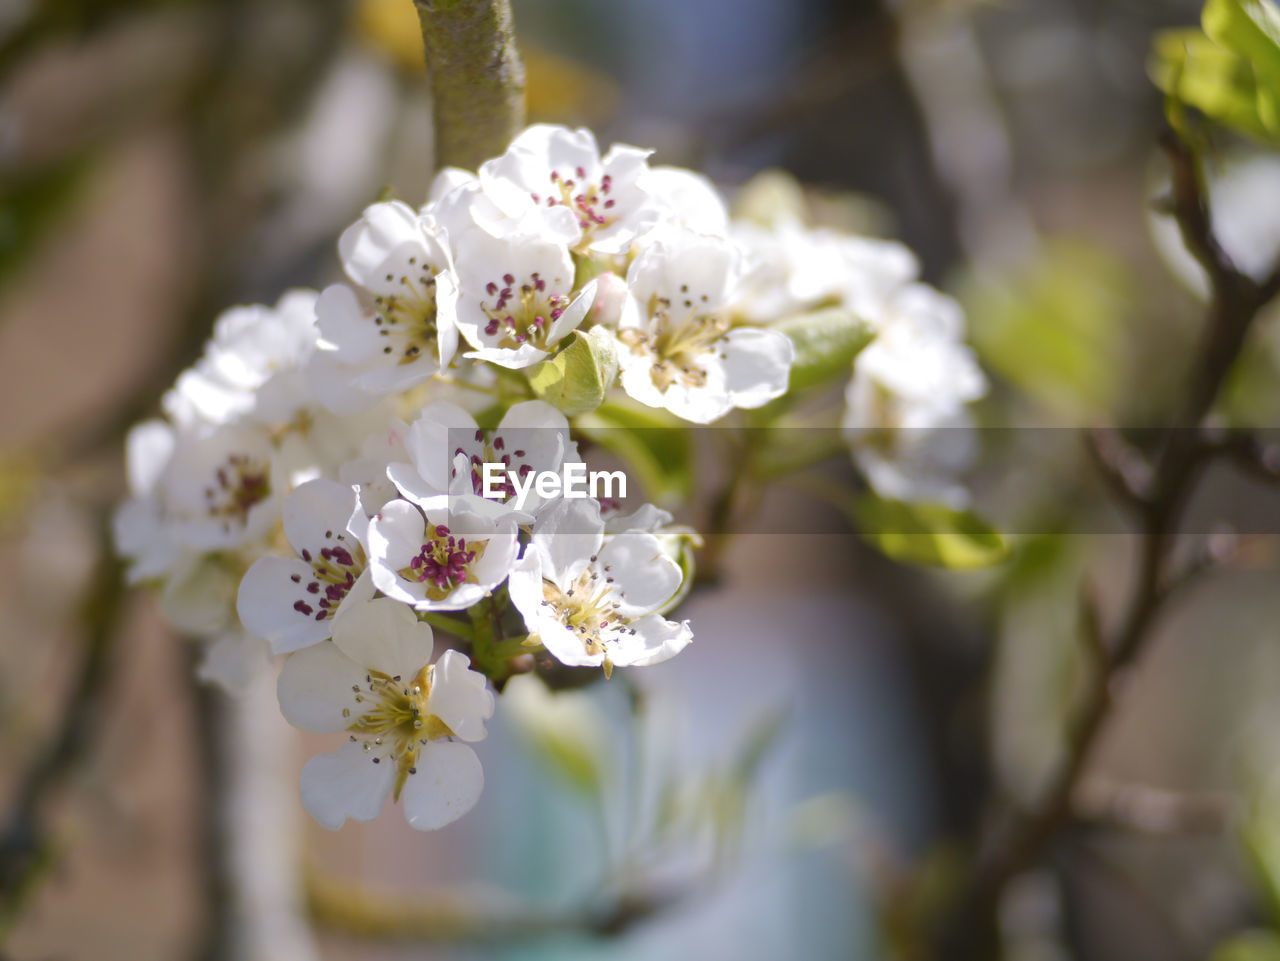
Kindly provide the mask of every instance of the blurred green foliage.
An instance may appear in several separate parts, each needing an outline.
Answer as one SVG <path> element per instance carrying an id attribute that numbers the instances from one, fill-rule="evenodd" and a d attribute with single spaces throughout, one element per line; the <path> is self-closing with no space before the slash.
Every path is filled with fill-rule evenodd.
<path id="1" fill-rule="evenodd" d="M 973 512 L 954 509 L 941 504 L 915 503 L 884 499 L 865 493 L 854 500 L 848 509 L 862 536 L 888 556 L 902 562 L 958 569 L 985 567 L 1002 562 L 1010 552 L 1007 540 Z"/>
<path id="2" fill-rule="evenodd" d="M 972 275 L 962 286 L 961 297 L 972 325 L 971 337 L 985 365 L 1017 389 L 1076 424 L 1116 409 L 1126 383 L 1124 358 L 1127 324 L 1133 301 L 1133 283 L 1125 266 L 1107 252 L 1080 239 L 1051 238 L 1033 261 L 1004 275 Z"/>
<path id="3" fill-rule="evenodd" d="M 1153 81 L 1169 98 L 1169 120 L 1175 127 L 1184 128 L 1181 105 L 1192 106 L 1213 120 L 1233 130 L 1272 145 L 1280 145 L 1280 9 L 1268 0 L 1208 0 L 1202 12 L 1202 30 L 1190 29 L 1164 31 L 1156 36 L 1147 69 Z"/>

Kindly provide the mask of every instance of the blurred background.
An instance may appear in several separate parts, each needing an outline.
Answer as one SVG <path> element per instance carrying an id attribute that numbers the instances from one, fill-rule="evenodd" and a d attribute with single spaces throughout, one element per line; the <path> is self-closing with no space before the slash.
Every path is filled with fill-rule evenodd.
<path id="1" fill-rule="evenodd" d="M 478 809 L 448 831 L 420 836 L 392 814 L 330 835 L 296 803 L 296 774 L 313 748 L 287 731 L 266 682 L 232 712 L 191 678 L 192 656 L 147 595 L 119 592 L 104 546 L 104 516 L 122 493 L 122 435 L 197 354 L 221 308 L 337 278 L 336 236 L 385 186 L 409 201 L 424 197 L 432 173 L 429 100 L 411 0 L 4 0 L 0 5 L 0 852 L 0 958 L 228 958 L 232 922 L 284 958 L 918 958 L 930 915 L 996 803 L 1031 799 L 1062 752 L 1064 717 L 1081 680 L 1074 598 L 1088 570 L 1109 613 L 1124 595 L 1132 545 L 1074 444 L 1033 456 L 993 429 L 973 489 L 1019 537 L 1012 560 L 990 571 L 938 573 L 894 565 L 860 540 L 837 510 L 773 490 L 721 556 L 720 577 L 683 606 L 698 640 L 686 655 L 635 678 L 542 703 L 534 690 L 505 696 L 482 752 L 488 786 Z M 813 221 L 902 239 L 921 256 L 925 278 L 961 299 L 992 390 L 980 413 L 987 428 L 1160 424 L 1176 403 L 1203 309 L 1202 282 L 1150 204 L 1161 188 L 1161 100 L 1144 67 L 1154 30 L 1196 23 L 1200 4 L 1186 0 L 703 0 L 512 0 L 528 72 L 530 119 L 591 125 L 599 140 L 655 147 L 655 161 L 702 168 L 730 193 L 764 169 L 785 168 L 801 182 Z M 1274 805 L 1280 675 L 1275 536 L 1247 530 L 1239 561 L 1177 602 L 1095 756 L 1088 783 L 1138 785 L 1145 801 L 1190 797 L 1203 817 L 1122 825 L 1104 814 L 1070 823 L 1041 867 L 1016 879 L 1000 909 L 1004 956 L 1019 959 L 1193 959 L 1268 919 L 1280 866 L 1280 807 Z M 1225 141 L 1212 165 L 1220 230 L 1263 265 L 1280 249 L 1280 160 Z M 589 900 L 620 850 L 661 855 L 678 898 L 616 936 L 587 936 L 553 920 Z M 1280 424 L 1280 329 L 1261 325 L 1223 405 L 1229 424 Z M 449 933 L 451 897 L 462 906 L 548 904 L 540 925 Z M 1266 504 L 1263 489 L 1222 476 L 1186 540 L 1191 553 L 1216 529 L 1214 503 Z M 560 744 L 555 711 L 587 712 L 598 743 Z M 690 887 L 685 861 L 710 844 L 716 870 Z M 692 799 L 664 823 L 662 790 L 680 788 Z M 36 852 L 41 868 L 14 885 L 13 865 Z"/>

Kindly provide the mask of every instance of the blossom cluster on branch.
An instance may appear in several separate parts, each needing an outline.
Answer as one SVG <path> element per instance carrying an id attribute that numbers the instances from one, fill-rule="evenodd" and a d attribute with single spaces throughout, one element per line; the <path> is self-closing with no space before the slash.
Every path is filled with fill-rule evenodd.
<path id="1" fill-rule="evenodd" d="M 711 182 L 688 170 L 649 165 L 647 150 L 616 145 L 602 158 L 589 131 L 531 126 L 476 173 L 445 169 L 420 210 L 394 200 L 373 204 L 338 240 L 346 281 L 318 292 L 291 290 L 274 306 L 233 307 L 219 318 L 204 354 L 163 399 L 164 416 L 135 426 L 126 443 L 130 497 L 116 515 L 116 538 L 134 581 L 154 584 L 174 625 L 206 642 L 200 674 L 235 690 L 275 656 L 286 656 L 277 681 L 281 711 L 296 728 L 348 736 L 337 751 L 311 759 L 300 775 L 304 806 L 325 827 L 374 818 L 393 797 L 417 829 L 439 828 L 467 812 L 481 792 L 484 777 L 475 751 L 505 680 L 517 672 L 646 666 L 671 658 L 691 642 L 691 625 L 668 616 L 689 590 L 696 533 L 653 504 L 628 511 L 610 495 L 571 497 L 531 484 L 532 477 L 584 464 L 572 420 L 610 403 L 658 409 L 675 422 L 713 423 L 736 409 L 760 409 L 788 393 L 789 378 L 815 358 L 804 356 L 804 314 L 837 306 L 869 347 L 849 351 L 846 431 L 868 483 L 887 497 L 951 499 L 966 452 L 930 440 L 931 433 L 966 422 L 965 404 L 983 392 L 983 379 L 962 341 L 963 319 L 955 303 L 915 281 L 916 261 L 902 245 L 782 222 L 770 227 L 733 222 Z M 485 465 L 501 467 L 496 488 Z"/>

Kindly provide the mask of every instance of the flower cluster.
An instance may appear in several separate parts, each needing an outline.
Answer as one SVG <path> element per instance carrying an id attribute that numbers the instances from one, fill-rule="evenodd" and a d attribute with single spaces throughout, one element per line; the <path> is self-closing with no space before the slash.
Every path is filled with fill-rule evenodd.
<path id="1" fill-rule="evenodd" d="M 516 672 L 649 666 L 674 656 L 693 639 L 690 625 L 667 616 L 688 590 L 694 532 L 651 504 L 627 513 L 614 499 L 549 493 L 525 480 L 584 463 L 570 418 L 608 402 L 662 409 L 675 420 L 709 424 L 737 408 L 760 408 L 787 392 L 796 346 L 774 320 L 816 304 L 840 302 L 879 332 L 857 361 L 849 391 L 849 427 L 864 433 L 895 424 L 946 425 L 983 384 L 959 342 L 959 313 L 939 295 L 912 283 L 914 260 L 898 245 L 786 228 L 768 232 L 735 226 L 710 182 L 690 171 L 650 166 L 647 151 L 617 145 L 602 157 L 589 131 L 534 125 L 475 174 L 446 169 L 419 210 L 397 201 L 374 203 L 337 241 L 346 279 L 319 292 L 289 291 L 275 307 L 236 307 L 220 317 L 204 354 L 163 399 L 164 417 L 135 426 L 126 445 L 130 496 L 116 516 L 117 543 L 135 581 L 154 583 L 173 622 L 206 643 L 201 675 L 235 689 L 275 655 L 287 657 L 277 679 L 280 708 L 291 725 L 348 737 L 338 751 L 313 758 L 301 772 L 302 802 L 323 826 L 374 818 L 392 796 L 415 828 L 437 828 L 467 812 L 482 790 L 483 774 L 475 751 L 503 683 Z M 878 443 L 857 443 L 858 458 L 876 488 L 891 488 L 901 464 Z M 493 490 L 486 465 L 501 467 Z"/>

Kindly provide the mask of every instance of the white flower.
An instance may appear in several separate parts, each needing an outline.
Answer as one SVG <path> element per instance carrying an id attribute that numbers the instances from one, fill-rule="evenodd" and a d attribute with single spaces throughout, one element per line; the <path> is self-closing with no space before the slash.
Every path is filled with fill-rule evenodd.
<path id="1" fill-rule="evenodd" d="M 500 236 L 510 230 L 535 232 L 544 238 L 607 256 L 624 252 L 634 238 L 654 223 L 659 214 L 640 182 L 647 169 L 648 151 L 625 145 L 614 145 L 602 161 L 593 135 L 588 130 L 541 124 L 531 126 L 516 137 L 504 155 L 484 163 L 479 170 L 479 183 L 485 198 L 506 220 L 491 218 L 485 205 L 474 209 L 472 214 L 485 230 Z"/>
<path id="2" fill-rule="evenodd" d="M 735 308 L 754 323 L 768 323 L 795 313 L 828 305 L 843 306 L 875 329 L 883 324 L 888 303 L 897 291 L 916 278 L 919 266 L 913 254 L 899 243 L 823 229 L 809 231 L 796 223 L 784 222 L 774 229 L 765 229 L 751 223 L 734 223 L 731 236 L 745 252 L 746 266 L 744 279 Z"/>
<path id="3" fill-rule="evenodd" d="M 237 610 L 245 628 L 269 642 L 274 654 L 288 653 L 330 638 L 337 614 L 372 597 L 374 589 L 367 566 L 367 519 L 352 488 L 324 479 L 314 479 L 293 490 L 283 505 L 283 531 L 296 556 L 290 557 L 267 556 L 255 561 L 241 581 L 237 597 Z"/>
<path id="4" fill-rule="evenodd" d="M 276 520 L 287 481 L 265 433 L 249 426 L 191 427 L 179 432 L 158 419 L 134 427 L 127 440 L 128 470 L 133 498 L 122 506 L 113 520 L 118 550 L 132 561 L 130 576 L 133 581 L 164 575 L 174 569 L 189 553 L 242 547 L 265 535 Z"/>
<path id="5" fill-rule="evenodd" d="M 629 293 L 619 324 L 621 386 L 633 398 L 651 407 L 664 407 L 682 418 L 699 423 L 713 422 L 735 407 L 756 408 L 785 393 L 794 352 L 791 341 L 779 332 L 754 328 L 730 328 L 728 308 L 733 299 L 740 265 L 736 249 L 725 241 L 674 229 L 651 242 L 635 259 L 627 274 Z"/>
<path id="6" fill-rule="evenodd" d="M 904 288 L 892 302 L 887 325 L 855 360 L 853 377 L 847 389 L 843 425 L 857 463 L 877 493 L 895 499 L 940 502 L 958 506 L 965 501 L 965 491 L 955 483 L 955 477 L 971 463 L 974 450 L 971 419 L 965 405 L 985 393 L 985 381 L 970 350 L 957 340 L 963 331 L 963 316 L 956 302 L 921 284 Z"/>
<path id="7" fill-rule="evenodd" d="M 128 575 L 131 583 L 161 576 L 175 565 L 182 551 L 173 531 L 165 522 L 163 508 L 157 492 L 158 483 L 173 453 L 176 433 L 166 421 L 154 419 L 132 426 L 126 438 L 126 474 L 131 497 L 118 508 L 113 517 L 113 533 L 117 550 L 130 561 Z"/>
<path id="8" fill-rule="evenodd" d="M 398 492 L 386 473 L 390 464 L 408 460 L 408 454 L 404 444 L 409 428 L 401 419 L 391 417 L 384 430 L 370 433 L 365 439 L 361 449 L 360 456 L 341 465 L 338 471 L 339 482 L 357 489 L 366 516 L 372 516 L 387 502 L 398 497 Z"/>
<path id="9" fill-rule="evenodd" d="M 163 406 L 173 420 L 181 424 L 197 419 L 213 424 L 224 424 L 246 417 L 267 425 L 287 423 L 312 400 L 304 371 L 317 343 L 315 320 L 316 292 L 302 289 L 287 291 L 274 308 L 256 304 L 231 308 L 219 316 L 214 325 L 214 333 L 199 361 L 179 376 L 173 389 L 164 396 Z"/>
<path id="10" fill-rule="evenodd" d="M 471 414 L 453 404 L 441 401 L 427 406 L 410 426 L 404 443 L 410 462 L 393 463 L 386 472 L 405 498 L 425 509 L 435 509 L 446 496 L 450 509 L 491 517 L 515 512 L 515 491 L 509 480 L 498 486 L 503 496 L 494 499 L 484 498 L 483 463 L 498 463 L 521 478 L 540 471 L 559 472 L 563 463 L 579 461 L 576 445 L 570 441 L 568 420 L 558 410 L 543 401 L 528 401 L 512 405 L 494 431 L 480 430 Z M 542 504 L 542 498 L 531 488 L 524 503 L 519 521 L 526 524 Z"/>
<path id="11" fill-rule="evenodd" d="M 457 239 L 457 265 L 460 289 L 457 311 L 457 326 L 463 337 L 475 348 L 465 356 L 488 361 L 509 368 L 524 368 L 545 359 L 556 344 L 579 325 L 591 305 L 596 288 L 592 282 L 574 294 L 574 265 L 566 246 L 531 235 L 515 233 L 498 237 L 475 227 Z"/>
<path id="12" fill-rule="evenodd" d="M 674 223 L 700 233 L 725 237 L 729 227 L 729 214 L 721 196 L 709 179 L 702 175 L 686 169 L 670 166 L 652 167 L 642 175 L 640 182 L 642 189 L 649 194 L 650 201 L 662 209 L 661 222 Z"/>
<path id="13" fill-rule="evenodd" d="M 667 621 L 657 613 L 681 588 L 682 572 L 651 533 L 632 530 L 606 538 L 598 504 L 589 498 L 557 501 L 540 515 L 530 544 L 510 575 L 509 589 L 512 602 L 522 614 L 527 628 L 560 662 L 573 666 L 603 666 L 607 676 L 615 666 L 652 665 L 674 656 L 693 639 L 689 624 Z"/>
<path id="14" fill-rule="evenodd" d="M 485 738 L 484 722 L 492 716 L 495 701 L 482 675 L 470 670 L 468 657 L 450 649 L 432 666 L 432 628 L 418 621 L 410 609 L 387 598 L 360 605 L 335 623 L 334 640 L 292 653 L 280 673 L 277 690 L 282 713 L 297 728 L 320 733 L 349 732 L 349 741 L 336 752 L 311 758 L 300 777 L 302 805 L 325 827 L 336 831 L 348 817 L 366 822 L 378 816 L 388 796 L 403 801 L 407 821 L 418 830 L 431 830 L 452 822 L 472 808 L 483 789 L 483 771 L 473 750 L 466 743 Z"/>
<path id="15" fill-rule="evenodd" d="M 323 348 L 334 351 L 343 367 L 328 401 L 337 412 L 350 408 L 350 399 L 343 396 L 344 378 L 371 395 L 399 392 L 425 380 L 449 363 L 458 347 L 455 320 L 456 283 L 443 233 L 433 223 L 399 201 L 374 204 L 339 239 L 339 250 L 346 272 L 358 289 L 339 284 L 324 289 L 315 307 Z"/>
<path id="16" fill-rule="evenodd" d="M 483 599 L 506 578 L 517 555 L 517 525 L 512 517 L 488 519 L 465 510 L 453 510 L 443 507 L 424 512 L 405 500 L 394 500 L 386 504 L 370 524 L 369 534 L 373 583 L 386 595 L 421 610 L 464 610 Z"/>

